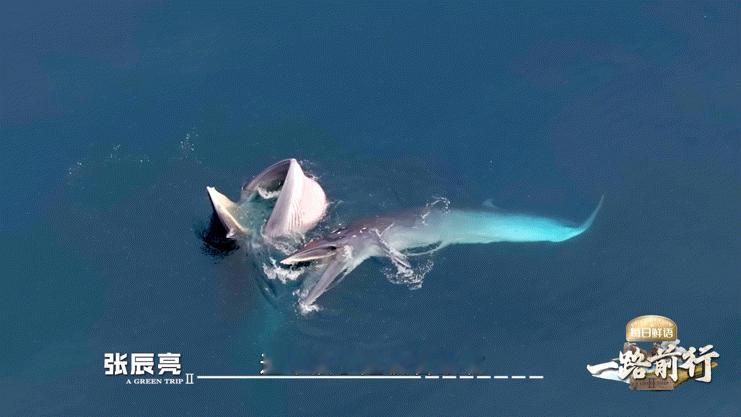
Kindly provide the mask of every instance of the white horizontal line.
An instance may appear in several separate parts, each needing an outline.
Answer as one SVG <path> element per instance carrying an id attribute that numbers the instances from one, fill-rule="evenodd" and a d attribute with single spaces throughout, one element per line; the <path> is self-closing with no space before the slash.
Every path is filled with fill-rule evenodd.
<path id="1" fill-rule="evenodd" d="M 438 379 L 441 377 L 438 375 L 425 375 L 425 379 Z"/>
<path id="2" fill-rule="evenodd" d="M 469 375 L 460 375 L 459 379 L 473 379 L 474 377 L 475 376 Z"/>
<path id="3" fill-rule="evenodd" d="M 458 377 L 454 375 L 443 375 L 442 378 L 445 379 L 455 379 Z"/>
<path id="4" fill-rule="evenodd" d="M 526 376 L 516 375 L 511 376 L 512 379 L 526 379 Z"/>
<path id="5" fill-rule="evenodd" d="M 495 374 L 494 379 L 508 379 L 509 377 L 505 375 L 496 375 Z"/>
<path id="6" fill-rule="evenodd" d="M 476 378 L 479 379 L 491 379 L 491 376 L 489 375 L 477 375 Z"/>
<path id="7" fill-rule="evenodd" d="M 219 380 L 248 380 L 271 379 L 347 379 L 422 379 L 422 376 L 414 375 L 198 375 L 196 379 Z"/>
<path id="8" fill-rule="evenodd" d="M 529 376 L 529 379 L 543 379 L 545 378 L 541 375 L 533 375 Z"/>

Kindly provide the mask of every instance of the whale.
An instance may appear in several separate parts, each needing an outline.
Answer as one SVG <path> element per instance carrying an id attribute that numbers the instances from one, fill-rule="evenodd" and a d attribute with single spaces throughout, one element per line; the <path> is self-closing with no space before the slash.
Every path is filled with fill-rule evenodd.
<path id="1" fill-rule="evenodd" d="M 367 259 L 377 257 L 387 257 L 400 271 L 411 271 L 409 257 L 432 253 L 454 244 L 486 244 L 500 242 L 562 242 L 580 235 L 591 227 L 604 201 L 604 195 L 590 215 L 582 222 L 577 224 L 552 218 L 504 211 L 493 206 L 490 201 L 485 202 L 483 209 L 473 210 L 452 209 L 434 204 L 420 209 L 369 218 L 357 221 L 344 228 L 336 230 L 323 237 L 310 241 L 298 251 L 280 261 L 285 266 L 301 265 L 310 267 L 297 293 L 300 311 L 304 313 L 317 310 L 316 301 L 320 296 L 340 283 L 346 276 Z"/>
<path id="2" fill-rule="evenodd" d="M 315 179 L 307 176 L 295 158 L 289 158 L 278 162 L 270 166 L 242 186 L 239 200 L 234 202 L 211 186 L 205 187 L 214 212 L 226 230 L 226 237 L 235 240 L 242 240 L 259 236 L 270 243 L 285 239 L 299 240 L 319 223 L 326 213 L 328 205 L 326 193 Z"/>

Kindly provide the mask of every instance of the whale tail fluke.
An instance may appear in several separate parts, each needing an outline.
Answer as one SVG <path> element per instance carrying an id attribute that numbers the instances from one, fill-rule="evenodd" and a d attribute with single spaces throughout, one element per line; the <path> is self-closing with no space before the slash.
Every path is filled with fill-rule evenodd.
<path id="1" fill-rule="evenodd" d="M 538 231 L 537 238 L 530 239 L 530 241 L 539 241 L 539 240 L 555 242 L 562 242 L 571 239 L 580 235 L 587 231 L 591 227 L 597 216 L 602 206 L 604 199 L 604 195 L 600 198 L 599 202 L 587 219 L 580 224 L 567 223 L 559 222 L 559 226 L 555 227 L 537 228 L 534 229 Z"/>
<path id="2" fill-rule="evenodd" d="M 554 241 L 562 241 L 567 240 L 580 235 L 589 229 L 592 225 L 594 221 L 602 206 L 604 199 L 604 194 L 600 199 L 596 207 L 585 221 L 578 226 L 573 227 L 569 228 L 567 234 L 560 239 Z"/>
<path id="3" fill-rule="evenodd" d="M 596 207 L 590 215 L 578 228 L 578 235 L 584 232 L 590 228 L 594 221 L 603 204 L 604 199 L 604 195 L 602 195 Z"/>

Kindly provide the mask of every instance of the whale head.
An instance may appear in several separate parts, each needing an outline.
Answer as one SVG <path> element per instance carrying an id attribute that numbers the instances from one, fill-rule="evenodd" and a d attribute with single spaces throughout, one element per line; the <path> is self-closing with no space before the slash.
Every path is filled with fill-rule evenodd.
<path id="1" fill-rule="evenodd" d="M 306 175 L 296 159 L 291 158 L 278 162 L 267 168 L 242 187 L 240 201 L 234 202 L 213 187 L 205 187 L 214 211 L 226 230 L 228 238 L 237 239 L 259 232 L 270 241 L 288 237 L 300 237 L 315 226 L 324 217 L 328 205 L 325 192 L 316 180 Z"/>

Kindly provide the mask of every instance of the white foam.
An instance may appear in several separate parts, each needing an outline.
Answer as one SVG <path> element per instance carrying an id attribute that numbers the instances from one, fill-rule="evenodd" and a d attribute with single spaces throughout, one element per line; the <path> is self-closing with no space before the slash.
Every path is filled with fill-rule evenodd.
<path id="1" fill-rule="evenodd" d="M 268 279 L 275 280 L 279 280 L 283 284 L 295 281 L 300 278 L 305 269 L 295 268 L 289 269 L 280 266 L 276 260 L 271 257 L 268 259 L 269 263 L 263 263 L 262 268 L 263 272 Z"/>
<path id="2" fill-rule="evenodd" d="M 297 290 L 292 293 L 300 300 L 297 304 L 298 310 L 300 314 L 304 316 L 308 315 L 313 312 L 320 311 L 322 308 L 318 305 L 313 303 L 311 304 L 307 304 L 302 301 L 300 301 L 302 297 L 301 290 Z"/>
<path id="3" fill-rule="evenodd" d="M 446 213 L 449 211 L 450 205 L 450 200 L 444 197 L 439 196 L 435 197 L 431 201 L 426 204 L 424 209 L 421 214 L 422 223 L 426 225 L 426 219 L 433 209 L 441 210 Z"/>
<path id="4" fill-rule="evenodd" d="M 281 193 L 281 189 L 276 190 L 272 191 L 265 190 L 265 189 L 261 187 L 257 187 L 256 191 L 257 191 L 261 198 L 268 200 L 277 198 L 280 194 Z"/>
<path id="5" fill-rule="evenodd" d="M 426 259 L 420 262 L 410 262 L 410 266 L 407 266 L 399 262 L 390 257 L 393 267 L 386 267 L 382 269 L 382 271 L 388 281 L 394 284 L 406 285 L 409 289 L 414 290 L 421 288 L 425 277 L 432 269 L 434 265 L 433 259 Z"/>

